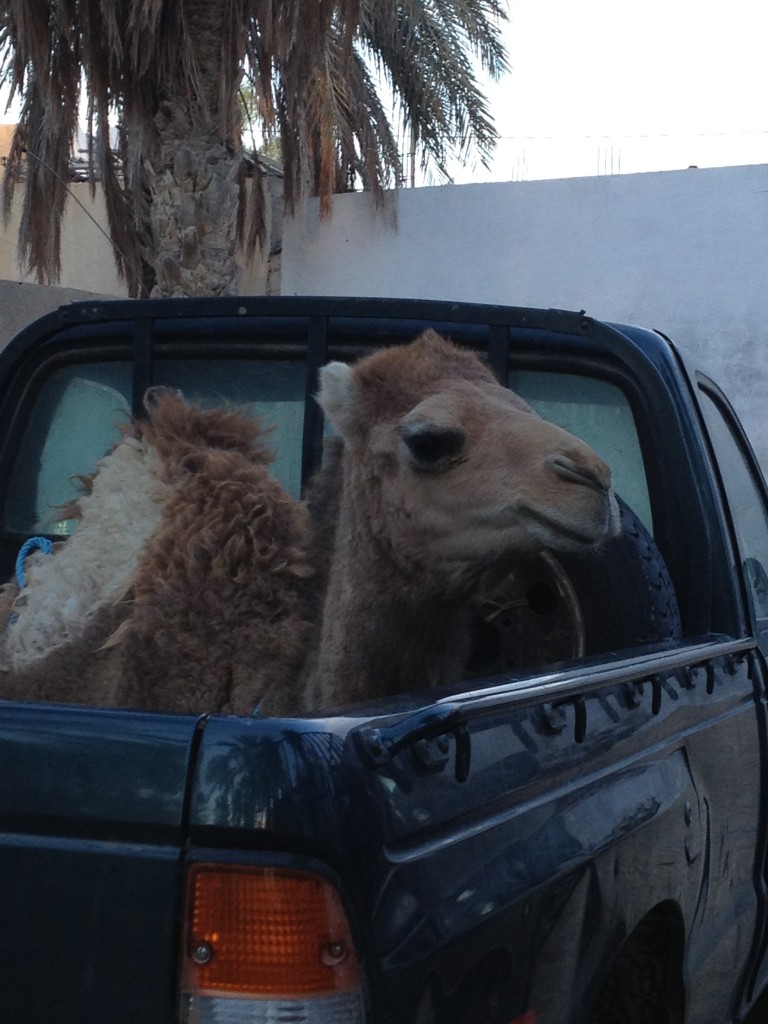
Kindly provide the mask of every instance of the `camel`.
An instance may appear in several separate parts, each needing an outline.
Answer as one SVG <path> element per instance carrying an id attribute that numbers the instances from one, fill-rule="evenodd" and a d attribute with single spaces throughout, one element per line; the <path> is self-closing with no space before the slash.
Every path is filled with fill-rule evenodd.
<path id="1" fill-rule="evenodd" d="M 167 389 L 150 389 L 145 398 L 147 418 L 134 419 L 113 451 L 104 458 L 71 511 L 80 520 L 74 534 L 47 555 L 36 551 L 25 560 L 23 580 L 11 580 L 0 592 L 0 698 L 42 700 L 189 713 L 215 712 L 250 714 L 261 702 L 277 707 L 294 707 L 310 625 L 303 592 L 311 572 L 307 555 L 308 529 L 306 512 L 267 471 L 271 456 L 257 420 L 231 409 L 202 410 Z"/>
<path id="2" fill-rule="evenodd" d="M 136 419 L 90 479 L 73 512 L 80 522 L 73 536 L 50 553 L 32 552 L 21 567 L 25 577 L 0 588 L 0 698 L 47 700 L 198 714 L 203 712 L 293 714 L 427 686 L 452 685 L 459 677 L 469 643 L 468 604 L 536 552 L 591 547 L 617 533 L 618 513 L 607 467 L 584 443 L 537 416 L 518 396 L 499 385 L 481 359 L 428 331 L 409 345 L 373 353 L 354 366 L 333 362 L 322 370 L 319 402 L 340 436 L 308 496 L 315 538 L 310 545 L 307 511 L 268 474 L 269 454 L 258 422 L 231 409 L 201 410 L 165 389 L 151 389 L 145 400 L 147 418 Z"/>
<path id="3" fill-rule="evenodd" d="M 498 383 L 481 358 L 428 330 L 409 345 L 379 350 L 352 366 L 334 361 L 322 369 L 318 402 L 340 437 L 308 497 L 325 553 L 319 571 L 327 576 L 319 642 L 308 668 L 304 699 L 307 708 L 322 708 L 435 686 L 449 687 L 459 681 L 470 641 L 468 603 L 479 591 L 488 592 L 517 565 L 544 550 L 579 550 L 597 545 L 619 532 L 619 514 L 608 467 L 585 443 L 537 415 L 520 397 Z"/>

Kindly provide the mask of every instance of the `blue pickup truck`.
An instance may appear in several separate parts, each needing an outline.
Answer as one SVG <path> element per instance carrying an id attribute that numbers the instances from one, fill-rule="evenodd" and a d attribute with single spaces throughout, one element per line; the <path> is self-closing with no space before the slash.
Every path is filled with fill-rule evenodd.
<path id="1" fill-rule="evenodd" d="M 320 462 L 327 430 L 314 396 L 320 366 L 409 341 L 428 326 L 483 355 L 497 375 L 547 418 L 586 440 L 611 467 L 624 518 L 624 534 L 588 557 L 559 555 L 519 588 L 506 614 L 479 617 L 473 655 L 460 687 L 417 691 L 302 718 L 187 716 L 25 702 L 0 702 L 0 1005 L 6 1024 L 267 1024 L 733 1024 L 768 1020 L 762 993 L 768 986 L 768 721 L 768 506 L 763 479 L 742 429 L 718 385 L 657 332 L 595 321 L 581 313 L 415 301 L 286 297 L 79 303 L 62 308 L 27 327 L 0 354 L 0 560 L 7 579 L 23 542 L 33 535 L 66 536 L 71 523 L 50 521 L 49 511 L 73 497 L 72 477 L 92 471 L 150 385 L 168 385 L 201 404 L 244 403 L 275 426 L 276 474 L 296 497 Z M 562 623 L 564 601 L 574 637 L 571 647 L 548 643 Z"/>

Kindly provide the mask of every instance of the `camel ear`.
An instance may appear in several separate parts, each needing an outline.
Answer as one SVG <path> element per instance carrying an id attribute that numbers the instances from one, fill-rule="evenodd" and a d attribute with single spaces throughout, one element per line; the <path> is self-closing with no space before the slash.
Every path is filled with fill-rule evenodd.
<path id="1" fill-rule="evenodd" d="M 334 361 L 323 367 L 320 372 L 320 388 L 316 399 L 326 416 L 340 435 L 346 440 L 351 440 L 355 432 L 353 425 L 355 407 L 357 403 L 358 389 L 351 365 Z"/>

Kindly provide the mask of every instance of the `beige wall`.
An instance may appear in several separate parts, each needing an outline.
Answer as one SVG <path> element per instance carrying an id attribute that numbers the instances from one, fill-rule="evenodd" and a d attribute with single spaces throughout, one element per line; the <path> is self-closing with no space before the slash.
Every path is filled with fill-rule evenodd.
<path id="1" fill-rule="evenodd" d="M 91 197 L 88 183 L 74 183 L 70 185 L 71 194 L 63 220 L 61 249 L 62 271 L 59 286 L 124 297 L 128 293 L 117 277 L 110 243 L 103 233 L 106 215 L 101 194 Z M 23 197 L 18 193 L 15 200 L 10 223 L 0 235 L 0 278 L 20 282 L 36 282 L 36 276 L 22 273 L 16 259 L 19 214 Z"/>
<path id="2" fill-rule="evenodd" d="M 88 183 L 73 183 L 62 227 L 61 278 L 58 287 L 48 287 L 37 284 L 34 275 L 22 273 L 16 260 L 18 219 L 22 198 L 21 192 L 17 194 L 11 221 L 6 230 L 0 229 L 0 348 L 25 326 L 40 316 L 72 301 L 125 298 L 127 294 L 125 286 L 118 278 L 110 242 L 106 234 L 106 211 L 100 190 L 92 197 Z M 267 289 L 267 262 L 257 255 L 250 268 L 244 271 L 240 289 L 240 294 L 264 294 Z M 277 244 L 276 281 L 279 289 L 279 244 Z"/>
<path id="3" fill-rule="evenodd" d="M 82 290 L 124 298 L 127 294 L 125 286 L 118 278 L 106 226 L 107 219 L 102 195 L 99 190 L 92 197 L 88 183 L 72 183 L 62 228 L 60 287 Z M 36 282 L 36 276 L 22 273 L 16 259 L 19 212 L 23 195 L 19 192 L 14 203 L 11 222 L 5 230 L 0 230 L 0 279 L 16 282 Z M 250 266 L 244 271 L 240 287 L 240 294 L 263 294 L 266 290 L 266 262 L 257 255 Z"/>

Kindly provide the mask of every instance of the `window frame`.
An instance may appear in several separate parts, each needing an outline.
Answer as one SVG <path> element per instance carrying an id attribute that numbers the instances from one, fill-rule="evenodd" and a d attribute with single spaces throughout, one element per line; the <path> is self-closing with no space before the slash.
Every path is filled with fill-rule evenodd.
<path id="1" fill-rule="evenodd" d="M 731 403 L 723 391 L 712 379 L 702 372 L 697 372 L 696 377 L 698 403 L 704 432 L 712 461 L 713 475 L 717 483 L 721 505 L 727 526 L 727 541 L 730 547 L 733 574 L 736 579 L 744 625 L 742 635 L 753 635 L 758 639 L 761 631 L 754 616 L 739 538 L 741 528 L 737 525 L 730 493 L 725 481 L 718 449 L 713 438 L 708 415 L 699 395 L 704 395 L 710 401 L 712 410 L 719 416 L 741 458 L 744 467 L 762 503 L 768 542 L 768 486 L 748 437 Z M 768 654 L 768 630 L 761 646 L 765 648 L 764 653 Z"/>

